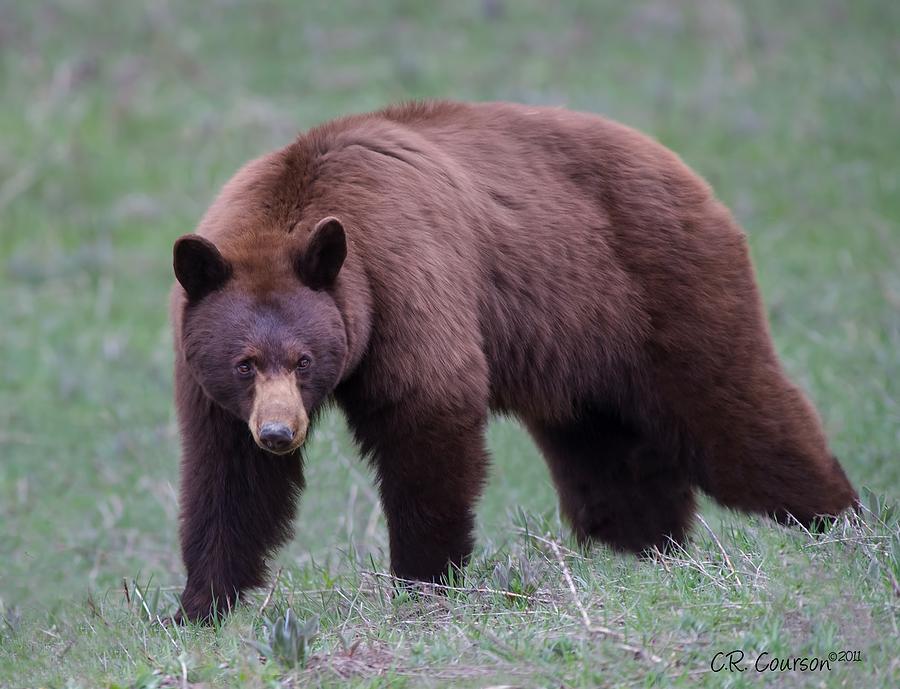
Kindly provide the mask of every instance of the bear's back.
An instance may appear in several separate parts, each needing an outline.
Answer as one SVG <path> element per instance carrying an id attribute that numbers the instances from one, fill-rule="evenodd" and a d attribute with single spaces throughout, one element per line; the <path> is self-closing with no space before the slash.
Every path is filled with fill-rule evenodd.
<path id="1" fill-rule="evenodd" d="M 575 383 L 601 387 L 603 376 L 634 358 L 652 332 L 679 318 L 699 288 L 707 292 L 729 276 L 720 266 L 743 250 L 743 238 L 703 182 L 666 148 L 632 129 L 597 116 L 564 110 L 497 103 L 477 104 L 434 102 L 392 107 L 376 113 L 341 118 L 312 129 L 290 145 L 248 164 L 227 184 L 197 230 L 215 242 L 251 290 L 265 292 L 294 279 L 291 262 L 314 224 L 330 214 L 341 218 L 347 229 L 349 250 L 337 298 L 375 312 L 374 351 L 390 349 L 379 344 L 403 342 L 424 352 L 441 351 L 447 362 L 422 354 L 408 369 L 414 377 L 427 365 L 436 377 L 441 366 L 463 366 L 475 342 L 485 358 L 496 408 L 519 408 L 533 399 L 548 403 L 547 389 L 559 390 L 561 406 Z M 535 370 L 554 370 L 555 384 L 530 374 Z M 445 351 L 446 343 L 464 341 L 471 347 Z M 572 350 L 592 353 L 588 356 L 571 357 Z"/>
<path id="2" fill-rule="evenodd" d="M 684 308 L 705 308 L 694 296 L 744 276 L 730 273 L 723 263 L 743 267 L 744 237 L 704 183 L 668 149 L 632 129 L 597 116 L 564 110 L 497 103 L 482 104 L 432 103 L 391 108 L 380 114 L 389 124 L 378 144 L 377 160 L 391 171 L 366 215 L 366 236 L 360 237 L 383 285 L 379 304 L 393 314 L 434 311 L 428 328 L 409 328 L 419 338 L 447 338 L 444 321 L 473 315 L 488 365 L 495 408 L 517 410 L 538 400 L 544 408 L 571 403 L 573 389 L 583 386 L 615 394 L 615 371 L 626 377 L 655 331 L 688 316 Z M 377 130 L 385 125 L 367 120 L 349 131 Z"/>

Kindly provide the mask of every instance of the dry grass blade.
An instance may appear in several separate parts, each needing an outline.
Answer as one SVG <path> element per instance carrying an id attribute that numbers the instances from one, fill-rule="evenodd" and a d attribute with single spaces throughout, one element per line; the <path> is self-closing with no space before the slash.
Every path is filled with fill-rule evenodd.
<path id="1" fill-rule="evenodd" d="M 550 541 L 550 545 L 559 564 L 574 602 L 579 611 L 586 630 L 590 633 L 596 633 L 607 637 L 613 640 L 616 647 L 634 654 L 636 656 L 655 663 L 662 663 L 664 659 L 643 648 L 627 642 L 622 634 L 609 628 L 594 624 L 580 600 L 571 574 L 558 546 L 554 541 Z"/>
<path id="2" fill-rule="evenodd" d="M 438 590 L 465 593 L 476 593 L 502 595 L 503 596 L 548 604 L 552 604 L 553 601 L 532 595 L 518 593 L 510 591 L 485 587 L 459 587 L 436 583 L 429 582 L 427 586 Z M 368 570 L 363 570 L 361 574 L 385 579 L 415 586 L 423 583 L 417 581 L 398 578 L 390 574 Z M 420 588 L 417 592 L 421 594 L 427 592 Z"/>
<path id="3" fill-rule="evenodd" d="M 527 537 L 540 542 L 546 545 L 553 545 L 554 541 L 531 532 L 523 528 L 520 527 L 515 530 L 523 535 Z M 583 558 L 584 556 L 576 551 L 561 544 L 557 543 L 557 547 L 566 552 L 571 557 Z"/>
<path id="4" fill-rule="evenodd" d="M 703 526 L 709 534 L 713 540 L 722 555 L 726 565 L 733 576 L 738 587 L 742 586 L 741 580 L 734 566 L 725 549 L 715 533 L 706 521 L 702 515 L 698 512 L 696 516 L 698 520 Z"/>
<path id="5" fill-rule="evenodd" d="M 279 567 L 275 577 L 271 586 L 263 602 L 258 610 L 258 614 L 262 614 L 269 604 L 271 600 L 280 578 L 282 573 L 283 568 Z"/>

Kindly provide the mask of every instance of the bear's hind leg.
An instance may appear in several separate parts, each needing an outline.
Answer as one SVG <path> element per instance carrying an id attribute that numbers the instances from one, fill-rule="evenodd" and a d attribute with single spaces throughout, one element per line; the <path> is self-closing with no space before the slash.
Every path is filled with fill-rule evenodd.
<path id="1" fill-rule="evenodd" d="M 673 542 L 682 542 L 689 530 L 695 509 L 693 488 L 686 469 L 679 464 L 677 453 L 667 454 L 650 442 L 644 435 L 609 414 L 585 414 L 579 421 L 563 425 L 530 422 L 528 426 L 547 461 L 560 498 L 561 509 L 580 542 L 600 540 L 617 549 L 638 553 L 654 548 L 666 549 Z"/>
<path id="2" fill-rule="evenodd" d="M 701 488 L 725 507 L 765 514 L 783 523 L 798 523 L 810 528 L 856 504 L 857 495 L 840 464 L 830 452 L 817 414 L 805 396 L 788 381 L 773 374 L 771 382 L 757 394 L 762 398 L 751 412 L 734 413 L 734 405 L 723 399 L 705 418 L 717 421 L 704 427 L 698 436 L 699 482 Z"/>

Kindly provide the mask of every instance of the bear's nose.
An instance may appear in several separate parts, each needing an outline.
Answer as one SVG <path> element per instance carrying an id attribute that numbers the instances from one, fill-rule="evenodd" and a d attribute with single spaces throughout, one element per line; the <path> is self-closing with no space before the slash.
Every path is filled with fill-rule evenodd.
<path id="1" fill-rule="evenodd" d="M 259 434 L 260 441 L 270 450 L 277 452 L 285 449 L 292 443 L 294 436 L 293 431 L 285 424 L 277 422 L 266 422 L 260 427 Z"/>

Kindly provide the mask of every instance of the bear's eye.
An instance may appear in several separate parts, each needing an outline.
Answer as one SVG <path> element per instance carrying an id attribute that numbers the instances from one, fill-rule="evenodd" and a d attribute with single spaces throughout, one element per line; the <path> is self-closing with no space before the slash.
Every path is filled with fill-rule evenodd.
<path id="1" fill-rule="evenodd" d="M 301 356 L 297 363 L 296 368 L 299 370 L 304 370 L 309 368 L 312 363 L 310 357 L 305 355 Z"/>
<path id="2" fill-rule="evenodd" d="M 249 377 L 253 372 L 253 364 L 249 360 L 245 360 L 240 362 L 236 365 L 235 369 L 238 375 L 242 377 Z"/>

